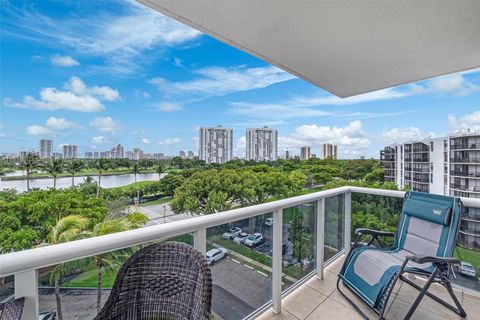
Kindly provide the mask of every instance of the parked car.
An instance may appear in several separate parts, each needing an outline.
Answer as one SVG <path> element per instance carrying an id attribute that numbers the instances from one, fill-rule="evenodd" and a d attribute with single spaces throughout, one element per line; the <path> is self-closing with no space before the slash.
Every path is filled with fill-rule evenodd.
<path id="1" fill-rule="evenodd" d="M 239 244 L 243 244 L 246 239 L 249 235 L 249 234 L 245 232 L 242 232 L 236 236 L 233 240 L 234 243 Z"/>
<path id="2" fill-rule="evenodd" d="M 231 227 L 227 232 L 223 233 L 222 237 L 225 239 L 229 239 L 227 240 L 233 239 L 243 231 L 238 227 Z"/>
<path id="3" fill-rule="evenodd" d="M 264 223 L 265 226 L 271 227 L 273 224 L 273 218 L 267 218 Z"/>
<path id="4" fill-rule="evenodd" d="M 212 265 L 222 259 L 226 257 L 228 253 L 226 249 L 222 247 L 218 247 L 210 250 L 206 253 L 206 257 L 208 265 Z"/>
<path id="5" fill-rule="evenodd" d="M 297 259 L 296 259 L 291 256 L 285 256 L 283 260 L 283 266 L 286 267 L 293 266 L 297 266 L 299 264 Z"/>
<path id="6" fill-rule="evenodd" d="M 56 318 L 56 311 L 51 311 L 49 312 L 41 312 L 40 311 L 38 320 L 55 320 Z"/>
<path id="7" fill-rule="evenodd" d="M 470 263 L 461 261 L 458 269 L 460 273 L 466 276 L 472 277 L 476 277 L 476 272 L 472 264 Z"/>
<path id="8" fill-rule="evenodd" d="M 258 245 L 263 242 L 263 235 L 259 233 L 255 233 L 250 235 L 245 239 L 244 244 L 249 247 L 254 247 Z"/>

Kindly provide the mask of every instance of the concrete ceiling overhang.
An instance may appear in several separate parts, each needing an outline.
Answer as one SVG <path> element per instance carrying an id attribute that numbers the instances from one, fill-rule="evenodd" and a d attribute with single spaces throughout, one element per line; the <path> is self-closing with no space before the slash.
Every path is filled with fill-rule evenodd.
<path id="1" fill-rule="evenodd" d="M 423 1 L 417 0 L 350 1 L 262 0 L 253 1 L 245 0 L 136 0 L 160 12 L 207 34 L 223 42 L 238 48 L 341 97 L 346 97 L 455 72 L 480 67 L 480 0 Z"/>

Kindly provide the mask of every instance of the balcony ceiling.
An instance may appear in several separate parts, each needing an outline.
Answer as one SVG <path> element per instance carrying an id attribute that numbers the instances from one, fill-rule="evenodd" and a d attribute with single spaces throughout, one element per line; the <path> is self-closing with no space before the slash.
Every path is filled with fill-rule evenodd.
<path id="1" fill-rule="evenodd" d="M 195 0 L 136 0 L 230 45 L 236 47 L 341 97 L 346 97 L 454 72 L 480 67 L 480 1 L 453 0 L 449 1 L 311 1 L 299 0 L 295 1 Z"/>

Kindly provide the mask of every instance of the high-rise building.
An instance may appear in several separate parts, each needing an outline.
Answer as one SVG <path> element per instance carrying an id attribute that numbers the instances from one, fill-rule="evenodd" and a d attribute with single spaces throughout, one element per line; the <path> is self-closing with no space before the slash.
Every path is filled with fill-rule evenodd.
<path id="1" fill-rule="evenodd" d="M 223 128 L 222 126 L 218 126 L 209 128 L 201 127 L 199 131 L 199 159 L 206 161 L 208 163 L 224 163 L 232 159 L 232 152 L 233 138 L 232 129 Z"/>
<path id="2" fill-rule="evenodd" d="M 124 158 L 124 149 L 122 145 L 120 144 L 118 144 L 118 145 L 112 148 L 110 152 L 111 152 L 111 158 Z"/>
<path id="3" fill-rule="evenodd" d="M 189 159 L 193 159 L 194 158 L 194 154 L 193 151 L 189 150 L 187 153 L 187 158 Z"/>
<path id="4" fill-rule="evenodd" d="M 323 159 L 337 159 L 337 153 L 338 149 L 337 145 L 327 144 L 323 144 L 322 147 L 323 155 Z"/>
<path id="5" fill-rule="evenodd" d="M 248 128 L 246 131 L 246 160 L 265 161 L 273 161 L 277 159 L 278 141 L 278 135 L 277 130 L 265 126 L 262 128 Z"/>
<path id="6" fill-rule="evenodd" d="M 290 159 L 290 154 L 288 150 L 286 150 L 285 153 L 285 159 L 288 159 L 286 160 Z"/>
<path id="7" fill-rule="evenodd" d="M 77 158 L 77 145 L 63 145 L 63 158 L 66 159 L 73 159 Z"/>
<path id="8" fill-rule="evenodd" d="M 133 151 L 126 151 L 125 153 L 125 157 L 128 159 L 132 160 L 134 159 L 134 155 Z"/>
<path id="9" fill-rule="evenodd" d="M 410 190 L 461 197 L 480 198 L 480 132 L 476 132 L 467 130 L 444 137 L 419 141 L 412 141 L 402 144 L 396 144 L 385 147 L 380 153 L 380 160 L 385 172 L 385 180 L 394 182 L 399 189 L 407 188 Z M 465 207 L 463 211 L 458 240 L 459 244 L 465 247 L 480 250 L 480 209 L 476 208 Z"/>
<path id="10" fill-rule="evenodd" d="M 133 151 L 133 160 L 140 160 L 144 159 L 144 154 L 143 150 L 142 150 L 138 148 L 134 148 Z"/>
<path id="11" fill-rule="evenodd" d="M 90 152 L 88 151 L 84 153 L 84 158 L 87 159 L 93 159 L 93 152 Z"/>
<path id="12" fill-rule="evenodd" d="M 185 150 L 184 152 L 183 150 L 179 152 L 179 156 L 183 159 L 187 158 L 186 157 L 186 155 Z"/>
<path id="13" fill-rule="evenodd" d="M 300 159 L 303 160 L 307 160 L 311 158 L 311 150 L 310 146 L 302 146 L 300 150 Z"/>
<path id="14" fill-rule="evenodd" d="M 40 145 L 40 158 L 51 158 L 53 155 L 53 141 L 49 139 L 41 139 L 39 143 Z"/>
<path id="15" fill-rule="evenodd" d="M 53 158 L 56 159 L 62 159 L 63 156 L 62 153 L 56 152 L 55 151 L 52 155 Z"/>

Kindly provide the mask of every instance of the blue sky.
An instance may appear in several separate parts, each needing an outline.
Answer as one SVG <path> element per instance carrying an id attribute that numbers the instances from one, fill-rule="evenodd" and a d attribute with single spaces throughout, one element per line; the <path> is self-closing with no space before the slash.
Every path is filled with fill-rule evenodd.
<path id="1" fill-rule="evenodd" d="M 441 136 L 459 129 L 480 129 L 480 70 L 455 74 L 348 98 L 342 100 L 281 70 L 132 1 L 9 1 L 1 0 L 1 95 L 0 134 L 1 152 L 16 152 L 38 148 L 38 139 L 51 137 L 58 152 L 62 144 L 78 144 L 79 152 L 108 150 L 119 142 L 128 150 L 138 146 L 148 153 L 178 154 L 180 150 L 198 151 L 197 127 L 221 124 L 234 129 L 234 155 L 244 156 L 245 128 L 267 125 L 278 129 L 280 153 L 288 148 L 294 155 L 303 144 L 311 145 L 314 153 L 320 154 L 321 142 L 338 143 L 341 158 L 378 157 L 378 148 L 389 143 L 432 136 Z"/>

